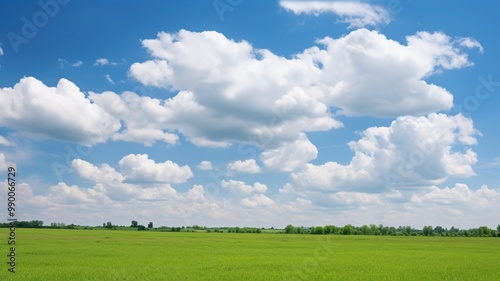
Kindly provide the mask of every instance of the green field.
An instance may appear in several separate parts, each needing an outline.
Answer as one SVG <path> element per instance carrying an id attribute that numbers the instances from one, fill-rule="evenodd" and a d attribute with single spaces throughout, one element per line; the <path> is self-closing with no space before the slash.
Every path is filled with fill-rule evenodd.
<path id="1" fill-rule="evenodd" d="M 17 229 L 17 265 L 15 274 L 8 273 L 7 256 L 8 252 L 7 229 L 3 229 L 0 236 L 4 242 L 0 248 L 3 258 L 0 280 L 213 280 L 500 280 L 500 238 L 411 237 L 265 234 L 163 232 L 145 231 Z"/>

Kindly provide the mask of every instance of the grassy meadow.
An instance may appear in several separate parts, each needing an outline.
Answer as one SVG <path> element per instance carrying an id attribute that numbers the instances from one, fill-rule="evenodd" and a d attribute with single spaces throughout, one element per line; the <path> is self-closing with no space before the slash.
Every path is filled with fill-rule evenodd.
<path id="1" fill-rule="evenodd" d="M 1 235 L 3 242 L 0 247 L 3 258 L 0 280 L 153 280 L 390 280 L 500 280 L 500 238 L 423 237 L 359 236 L 321 235 L 210 233 L 102 230 L 34 229 L 17 229 L 16 274 L 9 273 L 6 262 L 8 258 L 7 229 L 2 229 Z"/>

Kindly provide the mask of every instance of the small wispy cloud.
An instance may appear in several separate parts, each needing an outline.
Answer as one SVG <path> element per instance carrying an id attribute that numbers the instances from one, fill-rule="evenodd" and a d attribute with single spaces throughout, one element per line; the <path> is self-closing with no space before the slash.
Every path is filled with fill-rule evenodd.
<path id="1" fill-rule="evenodd" d="M 82 65 L 83 63 L 83 62 L 79 60 L 80 61 L 74 62 L 76 63 L 71 64 L 71 66 L 76 67 L 78 67 Z"/>
<path id="2" fill-rule="evenodd" d="M 103 76 L 108 80 L 106 81 L 110 82 L 108 83 L 115 84 L 115 83 L 112 79 L 109 74 L 107 74 Z"/>
<path id="3" fill-rule="evenodd" d="M 0 136 L 0 145 L 7 146 L 13 146 L 14 144 L 5 138 L 6 137 Z"/>
<path id="4" fill-rule="evenodd" d="M 4 52 L 2 48 L 1 49 L 2 43 L 0 43 L 0 56 L 3 56 L 4 54 Z M 0 67 L 1 69 L 1 64 Z"/>
<path id="5" fill-rule="evenodd" d="M 472 38 L 468 37 L 463 37 L 465 38 L 461 38 L 458 40 L 458 44 L 463 47 L 465 47 L 471 49 L 477 48 L 481 54 L 484 50 L 481 44 L 476 40 Z"/>
<path id="6" fill-rule="evenodd" d="M 106 58 L 100 58 L 95 60 L 94 66 L 101 66 L 110 65 L 114 66 L 118 64 L 116 62 L 112 62 L 110 61 Z"/>
<path id="7" fill-rule="evenodd" d="M 389 13 L 384 7 L 355 1 L 280 1 L 280 6 L 296 14 L 311 14 L 317 16 L 324 13 L 333 13 L 341 17 L 341 22 L 349 23 L 349 28 L 359 28 L 367 26 L 376 26 L 382 24 L 388 24 L 391 20 Z"/>
<path id="8" fill-rule="evenodd" d="M 69 65 L 73 67 L 78 67 L 82 65 L 83 65 L 83 61 L 79 60 L 73 63 L 71 63 L 64 59 L 60 58 L 58 60 L 60 68 L 64 68 L 65 65 Z"/>

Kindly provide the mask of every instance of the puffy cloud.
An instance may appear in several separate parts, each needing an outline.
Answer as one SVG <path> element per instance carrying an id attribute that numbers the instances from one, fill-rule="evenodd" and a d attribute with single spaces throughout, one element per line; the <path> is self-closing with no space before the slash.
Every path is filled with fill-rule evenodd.
<path id="1" fill-rule="evenodd" d="M 90 189 L 83 189 L 78 187 L 74 185 L 73 186 L 69 186 L 62 182 L 57 185 L 51 187 L 50 190 L 54 200 L 60 202 L 67 204 L 78 203 L 93 203 L 97 201 L 93 198 L 98 194 L 94 190 Z"/>
<path id="2" fill-rule="evenodd" d="M 189 166 L 180 166 L 173 162 L 168 160 L 162 163 L 155 163 L 153 160 L 149 159 L 147 154 L 129 154 L 121 159 L 118 163 L 121 171 L 127 180 L 142 182 L 157 182 L 180 183 L 187 181 L 190 178 L 194 176 Z"/>
<path id="3" fill-rule="evenodd" d="M 261 170 L 260 166 L 256 163 L 255 159 L 249 159 L 244 161 L 238 160 L 234 162 L 227 165 L 228 170 L 230 170 L 242 173 L 248 173 L 252 174 L 261 172 Z"/>
<path id="4" fill-rule="evenodd" d="M 379 192 L 391 187 L 400 187 L 422 186 L 442 183 L 449 177 L 469 177 L 475 174 L 471 166 L 477 163 L 477 155 L 469 148 L 457 150 L 457 147 L 473 145 L 477 142 L 475 137 L 478 133 L 473 126 L 472 120 L 461 115 L 449 116 L 442 114 L 431 114 L 427 117 L 415 117 L 407 116 L 398 118 L 388 127 L 371 127 L 361 133 L 362 139 L 348 143 L 350 147 L 355 153 L 349 165 L 344 165 L 334 162 L 328 162 L 318 166 L 309 163 L 304 170 L 292 174 L 291 176 L 297 186 L 324 191 L 357 190 L 368 190 L 372 192 Z"/>
<path id="5" fill-rule="evenodd" d="M 312 73 L 320 73 L 313 63 L 297 59 L 288 59 L 277 56 L 267 50 L 255 50 L 247 41 L 236 42 L 219 33 L 211 31 L 197 33 L 181 30 L 178 34 L 159 33 L 157 39 L 143 40 L 143 44 L 155 59 L 146 62 L 133 64 L 130 68 L 130 76 L 147 85 L 181 91 L 176 96 L 165 101 L 163 105 L 166 109 L 164 115 L 170 127 L 179 130 L 192 142 L 198 145 L 226 147 L 235 141 L 252 143 L 264 147 L 274 147 L 297 139 L 303 131 L 323 131 L 340 127 L 341 123 L 333 119 L 326 105 L 307 93 L 304 89 L 295 85 L 309 85 L 316 79 Z"/>
<path id="6" fill-rule="evenodd" d="M 116 118 L 123 121 L 125 128 L 112 136 L 112 140 L 119 140 L 142 143 L 149 147 L 157 141 L 161 141 L 170 144 L 175 144 L 178 140 L 178 136 L 167 131 L 169 119 L 169 109 L 164 106 L 160 100 L 145 96 L 140 96 L 131 92 L 125 92 L 120 95 L 110 92 L 106 92 L 99 94 L 90 91 L 89 96 L 91 100 Z"/>
<path id="7" fill-rule="evenodd" d="M 236 42 L 217 32 L 207 31 L 198 33 L 182 30 L 175 34 L 161 32 L 156 39 L 143 40 L 142 45 L 152 54 L 153 60 L 134 63 L 130 68 L 130 76 L 146 85 L 181 91 L 177 95 L 161 104 L 168 110 L 158 115 L 169 120 L 169 129 L 181 131 L 193 144 L 226 147 L 235 141 L 252 143 L 267 149 L 274 148 L 296 141 L 303 132 L 323 131 L 341 127 L 341 123 L 332 118 L 329 108 L 336 108 L 346 115 L 398 116 L 405 115 L 421 115 L 452 108 L 453 96 L 446 89 L 423 80 L 430 75 L 448 69 L 462 68 L 471 65 L 462 49 L 474 46 L 473 39 L 453 39 L 442 33 L 420 32 L 407 38 L 407 45 L 389 39 L 376 31 L 358 29 L 336 40 L 328 37 L 317 41 L 318 45 L 307 49 L 289 59 L 278 56 L 265 49 L 254 49 L 247 41 Z"/>
<path id="8" fill-rule="evenodd" d="M 109 61 L 107 58 L 100 58 L 95 60 L 94 66 L 100 66 L 109 65 L 113 65 L 111 66 L 117 65 L 117 63 Z"/>
<path id="9" fill-rule="evenodd" d="M 324 13 L 333 13 L 341 17 L 341 21 L 344 22 L 349 23 L 349 28 L 357 28 L 367 26 L 376 26 L 380 24 L 388 24 L 391 20 L 388 11 L 383 7 L 355 1 L 280 1 L 280 6 L 296 14 L 312 14 L 317 16 Z"/>
<path id="10" fill-rule="evenodd" d="M 169 161 L 157 164 L 153 161 L 148 159 L 147 155 L 137 155 L 131 154 L 124 157 L 119 163 L 123 173 L 118 172 L 108 164 L 104 164 L 96 166 L 86 161 L 79 159 L 72 160 L 72 167 L 79 177 L 85 180 L 93 182 L 96 184 L 92 189 L 97 193 L 102 193 L 113 200 L 122 201 L 126 201 L 132 198 L 136 200 L 164 200 L 167 198 L 178 198 L 177 191 L 165 182 L 184 182 L 190 171 L 188 166 L 180 167 L 176 164 Z M 126 183 L 127 179 L 134 182 L 140 182 L 140 185 L 136 184 Z M 143 172 L 148 169 L 152 169 L 147 173 Z M 179 171 L 179 175 L 172 174 Z"/>
<path id="11" fill-rule="evenodd" d="M 107 164 L 103 164 L 96 166 L 79 158 L 72 161 L 72 168 L 78 175 L 82 179 L 96 183 L 93 189 L 97 190 L 113 200 L 126 201 L 131 199 L 147 201 L 153 201 L 178 198 L 177 191 L 168 184 L 184 182 L 193 176 L 192 172 L 188 166 L 180 166 L 170 161 L 166 161 L 162 163 L 156 163 L 145 155 L 128 154 L 118 162 L 121 172 L 118 172 L 113 168 Z"/>
<path id="12" fill-rule="evenodd" d="M 0 56 L 4 55 L 4 52 L 2 48 L 0 47 Z M 1 46 L 1 43 L 0 45 Z"/>
<path id="13" fill-rule="evenodd" d="M 360 29 L 338 39 L 326 38 L 317 41 L 325 46 L 326 50 L 313 47 L 298 56 L 304 59 L 309 59 L 322 65 L 322 71 L 320 87 L 324 96 L 321 100 L 328 104 L 339 107 L 344 114 L 349 115 L 395 116 L 408 115 L 421 115 L 452 108 L 453 103 L 453 96 L 445 89 L 436 85 L 427 83 L 424 79 L 429 76 L 445 69 L 452 69 L 461 68 L 471 65 L 459 44 L 448 36 L 439 32 L 432 33 L 422 32 L 407 37 L 407 46 L 387 38 L 376 31 L 369 31 L 365 29 Z"/>
<path id="14" fill-rule="evenodd" d="M 261 155 L 261 160 L 268 168 L 287 172 L 291 172 L 303 167 L 308 162 L 316 158 L 318 151 L 316 147 L 303 135 L 299 139 L 294 142 L 284 145 L 278 148 L 264 151 Z"/>
<path id="15" fill-rule="evenodd" d="M 74 159 L 71 164 L 72 169 L 83 179 L 89 181 L 96 183 L 120 183 L 124 181 L 125 177 L 107 164 L 102 164 L 99 168 L 86 161 L 79 159 Z"/>
<path id="16" fill-rule="evenodd" d="M 267 186 L 264 184 L 257 182 L 252 186 L 248 185 L 241 181 L 230 180 L 228 181 L 223 180 L 221 183 L 222 188 L 228 189 L 233 193 L 241 194 L 260 193 L 265 193 L 267 190 Z"/>
<path id="17" fill-rule="evenodd" d="M 481 225 L 489 225 L 493 227 L 497 225 L 497 215 L 500 210 L 498 203 L 500 199 L 500 189 L 493 189 L 486 186 L 482 186 L 477 189 L 473 189 L 464 184 L 458 183 L 451 187 L 439 188 L 435 186 L 428 187 L 421 192 L 412 195 L 411 199 L 406 208 L 412 213 L 412 219 L 416 220 L 427 221 L 426 223 L 436 225 L 445 222 L 449 225 L 459 226 L 466 225 L 469 227 L 477 227 Z M 425 216 L 429 213 L 435 214 L 437 216 Z"/>
<path id="18" fill-rule="evenodd" d="M 211 170 L 213 169 L 212 164 L 210 161 L 202 161 L 197 165 L 198 169 L 203 170 Z"/>
<path id="19" fill-rule="evenodd" d="M 250 208 L 269 207 L 273 205 L 274 201 L 268 197 L 263 194 L 257 194 L 250 197 L 242 199 L 240 202 L 242 206 Z"/>
<path id="20" fill-rule="evenodd" d="M 65 79 L 60 79 L 56 87 L 49 87 L 33 77 L 22 78 L 13 88 L 0 88 L 0 126 L 11 128 L 34 137 L 48 137 L 56 139 L 81 143 L 85 145 L 91 145 L 105 141 L 120 128 L 119 120 L 114 118 L 97 105 L 90 102 L 75 84 Z"/>
<path id="21" fill-rule="evenodd" d="M 164 131 L 160 129 L 152 128 L 128 128 L 123 131 L 112 136 L 112 140 L 119 140 L 132 142 L 136 142 L 144 144 L 145 146 L 149 146 L 153 145 L 156 141 L 160 141 L 169 144 L 176 144 L 179 138 L 176 134 L 169 133 Z"/>
<path id="22" fill-rule="evenodd" d="M 422 194 L 414 194 L 411 199 L 411 202 L 421 204 L 457 205 L 455 204 L 463 205 L 467 205 L 471 208 L 488 209 L 494 207 L 496 207 L 495 200 L 500 199 L 500 190 L 490 189 L 486 186 L 483 186 L 475 191 L 470 189 L 466 184 L 457 183 L 453 188 L 446 187 L 441 189 L 435 186 L 428 187 Z"/>
<path id="23" fill-rule="evenodd" d="M 431 74 L 434 70 L 439 72 L 440 68 L 447 69 L 455 69 L 473 65 L 468 60 L 467 54 L 462 52 L 458 47 L 461 46 L 469 48 L 473 45 L 480 46 L 480 43 L 470 38 L 461 38 L 454 40 L 445 34 L 440 32 L 431 33 L 422 31 L 412 36 L 407 36 L 408 45 L 408 49 L 415 55 L 415 59 L 419 60 L 423 69 L 427 70 L 427 75 Z"/>

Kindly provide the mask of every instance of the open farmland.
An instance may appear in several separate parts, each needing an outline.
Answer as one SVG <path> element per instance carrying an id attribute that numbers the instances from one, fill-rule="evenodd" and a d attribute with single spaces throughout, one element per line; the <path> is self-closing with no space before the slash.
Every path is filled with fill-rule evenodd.
<path id="1" fill-rule="evenodd" d="M 500 238 L 406 237 L 319 235 L 258 234 L 166 232 L 144 231 L 18 229 L 16 274 L 9 273 L 5 262 L 0 276 L 0 280 L 286 280 L 500 280 Z M 3 252 L 7 252 L 7 248 L 3 246 Z"/>

